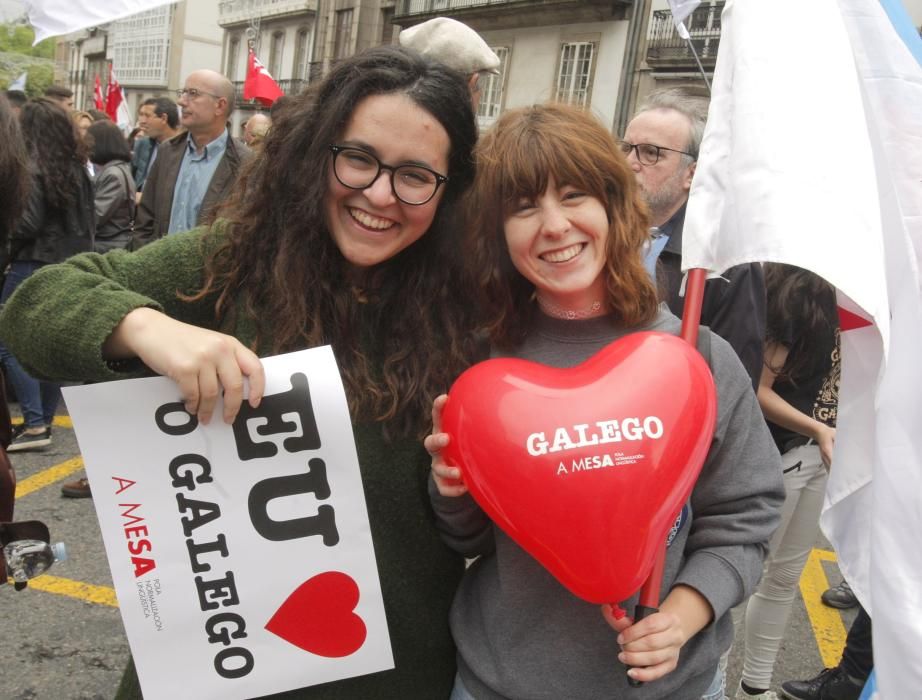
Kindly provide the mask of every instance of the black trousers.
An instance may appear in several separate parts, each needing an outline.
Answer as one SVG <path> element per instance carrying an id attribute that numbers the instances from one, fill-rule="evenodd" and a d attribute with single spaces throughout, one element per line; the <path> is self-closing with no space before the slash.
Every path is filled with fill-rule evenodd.
<path id="1" fill-rule="evenodd" d="M 845 648 L 839 665 L 850 677 L 863 681 L 868 678 L 873 667 L 872 634 L 872 628 L 871 619 L 863 607 L 859 605 L 859 612 L 847 635 Z"/>

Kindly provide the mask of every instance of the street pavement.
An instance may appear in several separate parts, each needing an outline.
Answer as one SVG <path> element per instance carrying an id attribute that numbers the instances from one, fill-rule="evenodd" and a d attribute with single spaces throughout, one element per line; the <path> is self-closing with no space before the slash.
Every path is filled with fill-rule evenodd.
<path id="1" fill-rule="evenodd" d="M 16 520 L 41 519 L 50 527 L 53 541 L 64 541 L 68 550 L 68 561 L 57 564 L 25 590 L 17 593 L 10 585 L 0 587 L 0 698 L 7 700 L 108 700 L 113 697 L 128 656 L 128 647 L 117 605 L 92 500 L 62 498 L 60 484 L 81 476 L 77 443 L 67 417 L 58 416 L 51 447 L 37 451 L 10 454 L 19 481 Z M 841 579 L 828 543 L 820 536 L 813 564 L 806 573 L 800 589 L 808 591 L 808 605 L 799 592 L 774 675 L 774 689 L 785 679 L 813 677 L 826 664 L 835 664 L 856 611 L 834 611 L 817 604 L 818 592 Z M 738 682 L 741 663 L 739 645 L 734 645 L 729 668 L 730 698 Z M 174 700 L 198 700 L 183 697 L 179 688 Z"/>

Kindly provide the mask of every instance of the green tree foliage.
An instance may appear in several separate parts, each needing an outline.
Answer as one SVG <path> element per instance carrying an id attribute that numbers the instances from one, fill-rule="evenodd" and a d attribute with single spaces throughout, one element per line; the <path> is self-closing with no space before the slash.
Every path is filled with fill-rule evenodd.
<path id="1" fill-rule="evenodd" d="M 0 24 L 0 52 L 5 52 L 40 58 L 52 59 L 54 55 L 54 39 L 45 39 L 36 46 L 32 46 L 35 37 L 33 29 L 29 26 L 4 24 Z"/>
<path id="2" fill-rule="evenodd" d="M 33 48 L 34 33 L 32 27 L 26 26 L 0 23 L 0 88 L 5 88 L 24 72 L 27 74 L 26 93 L 30 98 L 39 97 L 53 81 L 54 66 L 53 61 L 55 46 L 53 39 L 48 39 Z"/>
<path id="3" fill-rule="evenodd" d="M 30 65 L 27 70 L 27 76 L 26 93 L 29 98 L 34 98 L 41 97 L 46 89 L 53 83 L 53 64 L 49 63 Z"/>

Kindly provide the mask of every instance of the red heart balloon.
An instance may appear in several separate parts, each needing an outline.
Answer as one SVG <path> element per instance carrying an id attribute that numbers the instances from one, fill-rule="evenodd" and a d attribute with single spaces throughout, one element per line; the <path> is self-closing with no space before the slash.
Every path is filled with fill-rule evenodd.
<path id="1" fill-rule="evenodd" d="M 691 492 L 707 454 L 716 422 L 716 390 L 708 365 L 695 348 L 674 335 L 644 331 L 621 338 L 578 366 L 564 370 L 517 359 L 494 359 L 472 366 L 453 384 L 443 415 L 443 430 L 451 435 L 445 461 L 460 467 L 471 494 L 492 520 L 576 595 L 595 604 L 625 601 L 643 584 L 677 514 Z"/>
<path id="2" fill-rule="evenodd" d="M 340 658 L 352 654 L 363 645 L 367 635 L 365 622 L 353 611 L 359 600 L 359 588 L 351 577 L 341 572 L 331 571 L 316 575 L 303 583 L 286 599 L 266 625 L 266 629 L 299 648 L 314 654 L 330 658 Z"/>

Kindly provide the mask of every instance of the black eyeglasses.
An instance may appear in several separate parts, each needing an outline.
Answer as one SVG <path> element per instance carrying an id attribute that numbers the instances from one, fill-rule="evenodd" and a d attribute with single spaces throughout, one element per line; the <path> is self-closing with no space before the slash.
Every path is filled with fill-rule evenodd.
<path id="1" fill-rule="evenodd" d="M 656 164 L 662 157 L 662 151 L 676 152 L 690 157 L 694 159 L 696 157 L 691 153 L 666 147 L 643 143 L 639 144 L 633 144 L 623 140 L 618 142 L 620 148 L 626 157 L 634 150 L 638 160 L 642 165 L 651 166 Z"/>
<path id="2" fill-rule="evenodd" d="M 333 167 L 336 178 L 346 188 L 361 190 L 366 189 L 376 182 L 382 170 L 390 171 L 390 178 L 392 190 L 397 199 L 408 205 L 421 205 L 430 201 L 443 183 L 447 182 L 449 178 L 427 167 L 418 165 L 406 165 L 392 166 L 384 164 L 372 154 L 359 148 L 331 144 L 330 149 L 333 154 Z"/>
<path id="3" fill-rule="evenodd" d="M 206 95 L 216 99 L 221 99 L 222 96 L 192 88 L 183 88 L 175 91 L 177 98 L 182 98 L 184 95 L 193 100 L 203 95 Z"/>

